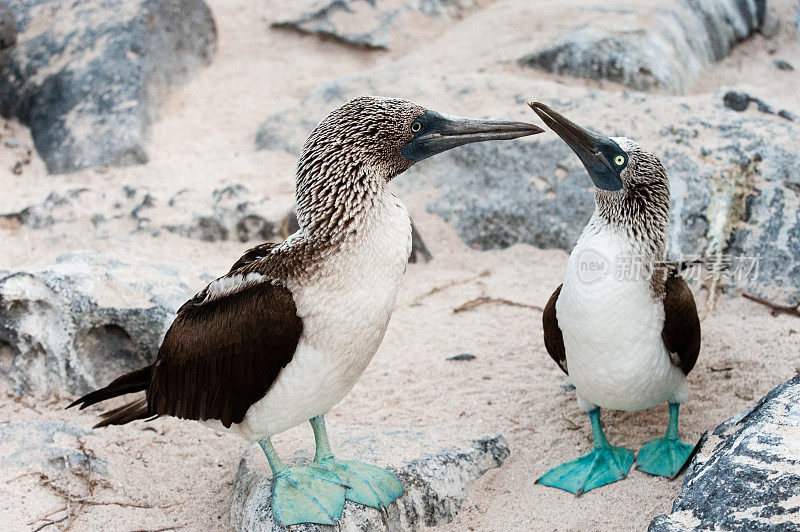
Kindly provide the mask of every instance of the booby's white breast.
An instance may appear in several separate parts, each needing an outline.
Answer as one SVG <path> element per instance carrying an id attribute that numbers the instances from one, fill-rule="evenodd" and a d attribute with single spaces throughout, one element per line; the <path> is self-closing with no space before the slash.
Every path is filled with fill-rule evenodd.
<path id="1" fill-rule="evenodd" d="M 400 283 L 411 249 L 411 230 L 408 212 L 398 198 L 386 191 L 360 221 L 357 237 L 347 241 L 325 261 L 320 271 L 308 282 L 288 285 L 293 294 L 298 314 L 303 321 L 303 332 L 292 361 L 284 368 L 266 396 L 249 409 L 242 423 L 231 427 L 251 441 L 279 433 L 326 412 L 350 391 L 373 357 L 383 338 L 394 307 Z"/>
<path id="2" fill-rule="evenodd" d="M 589 410 L 595 405 L 604 408 L 624 410 L 638 410 L 650 408 L 664 402 L 684 402 L 687 394 L 686 377 L 672 362 L 661 337 L 664 320 L 663 302 L 654 298 L 650 278 L 641 271 L 636 272 L 636 262 L 642 258 L 627 238 L 612 227 L 605 225 L 595 215 L 570 256 L 562 290 L 556 304 L 557 319 L 563 336 L 569 375 L 576 388 L 582 408 Z"/>

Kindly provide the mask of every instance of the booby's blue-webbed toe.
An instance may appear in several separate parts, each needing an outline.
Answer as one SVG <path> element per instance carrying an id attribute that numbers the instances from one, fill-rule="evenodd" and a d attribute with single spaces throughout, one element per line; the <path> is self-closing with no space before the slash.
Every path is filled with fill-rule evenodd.
<path id="1" fill-rule="evenodd" d="M 337 476 L 327 471 L 309 466 L 299 466 L 286 469 L 275 475 L 271 507 L 275 519 L 282 527 L 303 523 L 311 523 L 333 525 L 337 523 L 343 512 L 347 487 Z"/>
<path id="2" fill-rule="evenodd" d="M 336 475 L 348 487 L 345 493 L 346 499 L 362 505 L 384 510 L 396 499 L 404 493 L 403 485 L 392 472 L 376 466 L 356 461 L 340 460 L 330 457 L 311 464 L 311 466 L 328 471 Z"/>
<path id="3" fill-rule="evenodd" d="M 309 420 L 314 432 L 316 447 L 315 457 L 309 468 L 335 475 L 347 487 L 345 498 L 356 503 L 386 511 L 386 507 L 404 493 L 404 488 L 395 475 L 384 469 L 373 465 L 355 461 L 341 460 L 334 458 L 328 438 L 324 419 L 321 415 Z"/>
<path id="4" fill-rule="evenodd" d="M 343 512 L 347 487 L 336 475 L 326 470 L 307 466 L 287 467 L 279 457 L 268 438 L 259 441 L 272 470 L 273 484 L 271 507 L 275 521 L 283 527 L 303 523 L 311 523 L 333 525 L 337 523 Z"/>
<path id="5" fill-rule="evenodd" d="M 588 491 L 626 478 L 634 459 L 634 452 L 625 448 L 610 446 L 606 447 L 599 447 L 587 454 L 550 470 L 537 480 L 537 483 L 567 491 L 576 495 L 580 495 Z"/>
<path id="6" fill-rule="evenodd" d="M 603 432 L 600 420 L 600 410 L 596 409 L 589 412 L 593 430 L 595 448 L 592 452 L 550 470 L 536 481 L 540 484 L 560 489 L 579 496 L 588 491 L 626 478 L 634 461 L 634 452 L 628 449 L 610 445 Z"/>
<path id="7" fill-rule="evenodd" d="M 680 472 L 691 457 L 696 446 L 682 442 L 679 438 L 677 426 L 678 422 L 678 404 L 670 404 L 670 421 L 665 436 L 646 443 L 640 450 L 636 458 L 636 469 L 654 475 L 674 479 Z"/>

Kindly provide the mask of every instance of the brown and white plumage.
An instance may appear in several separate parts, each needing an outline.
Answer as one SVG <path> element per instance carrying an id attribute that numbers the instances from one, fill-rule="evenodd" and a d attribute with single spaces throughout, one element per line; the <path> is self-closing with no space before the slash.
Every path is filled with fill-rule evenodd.
<path id="1" fill-rule="evenodd" d="M 688 390 L 685 378 L 694 366 L 700 350 L 700 325 L 692 293 L 675 268 L 665 261 L 670 205 L 669 183 L 665 169 L 657 157 L 628 138 L 607 138 L 590 133 L 542 104 L 534 104 L 534 110 L 579 154 L 595 184 L 595 211 L 570 256 L 564 282 L 552 294 L 543 313 L 544 342 L 548 353 L 563 371 L 571 376 L 577 389 L 581 405 L 588 410 L 599 407 L 627 410 L 650 408 L 664 402 L 678 404 L 685 401 Z M 590 270 L 589 265 L 606 268 Z"/>
<path id="2" fill-rule="evenodd" d="M 664 284 L 664 320 L 661 336 L 674 364 L 680 368 L 684 375 L 688 375 L 694 367 L 700 352 L 700 324 L 693 295 L 687 284 L 679 275 L 676 269 L 670 269 Z M 559 285 L 546 304 L 543 314 L 543 328 L 544 342 L 547 352 L 563 372 L 569 374 L 562 332 L 558 324 L 556 304 L 563 285 Z"/>
<path id="3" fill-rule="evenodd" d="M 304 145 L 297 167 L 296 184 L 298 230 L 281 244 L 264 244 L 248 250 L 223 277 L 215 280 L 182 306 L 167 333 L 154 364 L 115 379 L 111 384 L 72 403 L 82 408 L 126 393 L 145 392 L 145 396 L 105 414 L 99 425 L 118 424 L 163 415 L 197 420 L 216 428 L 233 431 L 250 440 L 264 439 L 328 411 L 350 390 L 375 354 L 387 327 L 411 247 L 411 228 L 407 210 L 389 189 L 390 181 L 417 161 L 463 143 L 513 138 L 541 132 L 536 126 L 512 122 L 467 120 L 440 115 L 406 100 L 366 97 L 352 100 L 331 113 L 313 131 Z"/>

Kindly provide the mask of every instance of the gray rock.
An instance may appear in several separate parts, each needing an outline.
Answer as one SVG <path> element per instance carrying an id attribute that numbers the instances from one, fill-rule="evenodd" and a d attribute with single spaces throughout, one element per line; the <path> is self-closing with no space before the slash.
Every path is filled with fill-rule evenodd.
<path id="1" fill-rule="evenodd" d="M 448 20 L 459 15 L 463 10 L 474 6 L 474 0 L 307 0 L 284 5 L 284 12 L 279 19 L 270 25 L 275 28 L 291 30 L 309 34 L 314 34 L 347 44 L 372 49 L 390 49 L 397 37 L 397 33 L 405 28 L 413 27 L 415 18 L 420 16 L 442 20 Z"/>
<path id="2" fill-rule="evenodd" d="M 80 394 L 106 384 L 119 375 L 151 362 L 176 311 L 194 292 L 176 271 L 167 266 L 88 252 L 77 252 L 60 256 L 56 263 L 38 271 L 11 273 L 0 280 L 0 377 L 18 394 L 33 391 L 47 391 Z"/>
<path id="3" fill-rule="evenodd" d="M 658 516 L 649 527 L 650 532 L 670 532 L 688 530 L 728 530 L 757 531 L 800 530 L 800 503 L 798 497 L 800 482 L 800 375 L 770 392 L 748 411 L 727 421 L 705 436 L 698 453 L 688 467 L 681 492 L 674 504 L 670 514 Z"/>
<path id="4" fill-rule="evenodd" d="M 237 240 L 241 242 L 257 241 L 261 242 L 274 240 L 279 236 L 280 220 L 275 211 L 265 206 L 265 197 L 256 202 L 248 199 L 251 195 L 246 187 L 240 184 L 235 184 L 213 191 L 211 204 L 199 209 L 196 201 L 190 196 L 180 193 L 169 200 L 169 206 L 179 212 L 193 212 L 190 220 L 177 224 L 164 224 L 162 228 L 189 237 L 211 242 L 222 240 Z"/>
<path id="5" fill-rule="evenodd" d="M 106 462 L 83 449 L 80 440 L 90 432 L 65 422 L 52 421 L 0 422 L 0 468 L 17 469 L 24 467 L 32 467 L 38 470 L 47 469 L 62 470 L 66 467 L 70 471 L 92 472 L 105 474 L 107 469 Z"/>
<path id="6" fill-rule="evenodd" d="M 448 445 L 430 434 L 411 431 L 393 431 L 352 437 L 342 442 L 338 455 L 345 459 L 355 459 L 389 468 L 398 476 L 406 491 L 400 498 L 388 507 L 388 518 L 384 518 L 378 510 L 347 502 L 341 521 L 341 530 L 345 532 L 397 530 L 413 530 L 448 523 L 454 518 L 467 496 L 467 486 L 488 470 L 500 466 L 510 453 L 505 438 L 499 435 L 457 445 Z M 246 450 L 240 462 L 235 484 L 231 516 L 231 523 L 235 529 L 249 532 L 287 530 L 273 523 L 270 507 L 272 484 L 271 474 L 262 451 L 257 444 L 251 444 Z M 307 532 L 329 530 L 330 526 L 298 525 L 290 528 L 296 532 Z M 307 463 L 312 457 L 298 454 L 290 461 L 292 466 Z"/>
<path id="7" fill-rule="evenodd" d="M 172 86 L 188 77 L 199 67 L 208 63 L 216 48 L 216 31 L 209 7 L 201 0 L 16 0 L 10 5 L 19 33 L 18 43 L 0 74 L 0 114 L 17 118 L 30 127 L 36 147 L 51 173 L 63 173 L 94 166 L 122 166 L 146 162 L 148 158 L 145 148 L 149 125 L 155 119 L 157 106 Z"/>
<path id="8" fill-rule="evenodd" d="M 734 45 L 760 29 L 766 17 L 766 0 L 747 1 L 733 0 L 672 0 L 661 5 L 656 12 L 643 12 L 640 19 L 650 21 L 640 26 L 581 27 L 568 32 L 549 45 L 519 59 L 519 64 L 556 73 L 595 79 L 607 79 L 638 90 L 658 89 L 675 93 L 684 93 L 705 68 L 726 56 Z"/>
<path id="9" fill-rule="evenodd" d="M 735 91 L 727 91 L 723 98 L 723 103 L 726 107 L 738 112 L 742 112 L 746 110 L 750 102 L 750 97 L 746 93 Z"/>
<path id="10" fill-rule="evenodd" d="M 267 198 L 253 201 L 247 188 L 239 183 L 213 191 L 209 196 L 186 188 L 167 199 L 157 197 L 149 188 L 125 186 L 117 189 L 98 190 L 79 187 L 59 193 L 53 192 L 43 201 L 14 212 L 0 214 L 0 219 L 15 225 L 24 225 L 34 229 L 45 229 L 54 234 L 66 233 L 71 225 L 84 223 L 96 238 L 107 238 L 110 234 L 119 233 L 119 228 L 111 226 L 112 222 L 127 224 L 132 232 L 144 232 L 154 235 L 166 231 L 206 241 L 236 240 L 243 242 L 275 240 L 278 235 L 278 220 L 275 207 L 267 204 Z"/>
<path id="11" fill-rule="evenodd" d="M 791 72 L 789 71 L 794 71 L 794 67 L 788 62 L 784 60 L 777 60 L 772 64 L 778 69 L 784 71 Z"/>
<path id="12" fill-rule="evenodd" d="M 7 3 L 0 3 L 0 65 L 5 56 L 4 51 L 16 45 L 17 41 L 17 30 L 13 13 Z"/>
<path id="13" fill-rule="evenodd" d="M 442 156 L 424 168 L 425 177 L 442 191 L 437 200 L 428 206 L 429 210 L 452 223 L 464 241 L 472 247 L 483 250 L 507 247 L 521 241 L 538 247 L 571 249 L 595 208 L 591 185 L 579 160 L 571 155 L 569 148 L 558 139 L 550 138 L 530 143 L 486 143 L 470 145 Z M 411 173 L 424 171 L 412 169 Z"/>
<path id="14" fill-rule="evenodd" d="M 723 103 L 726 107 L 738 112 L 742 112 L 746 110 L 751 102 L 755 103 L 759 111 L 768 114 L 777 115 L 790 121 L 794 121 L 794 116 L 786 110 L 782 110 L 775 112 L 773 108 L 762 100 L 756 97 L 751 96 L 745 92 L 731 90 L 725 93 L 723 97 Z"/>
<path id="15" fill-rule="evenodd" d="M 468 361 L 473 360 L 477 357 L 476 356 L 470 353 L 463 353 L 449 357 L 446 358 L 446 360 L 451 361 Z"/>

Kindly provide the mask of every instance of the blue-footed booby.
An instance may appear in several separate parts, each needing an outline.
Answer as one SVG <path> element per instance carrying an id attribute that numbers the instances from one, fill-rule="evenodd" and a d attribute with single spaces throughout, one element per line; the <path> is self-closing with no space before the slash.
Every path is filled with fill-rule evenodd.
<path id="1" fill-rule="evenodd" d="M 576 389 L 579 406 L 590 415 L 595 451 L 548 471 L 536 482 L 579 494 L 626 477 L 634 460 L 633 451 L 608 444 L 600 420 L 600 408 L 634 411 L 652 408 L 667 401 L 671 413 L 665 437 L 646 443 L 636 456 L 637 470 L 674 479 L 692 454 L 693 446 L 681 442 L 678 436 L 678 410 L 688 397 L 687 375 L 695 365 L 700 349 L 700 325 L 693 295 L 683 279 L 664 261 L 669 224 L 670 202 L 669 184 L 665 168 L 657 157 L 628 138 L 610 138 L 591 133 L 539 102 L 529 105 L 555 133 L 559 135 L 580 158 L 595 187 L 595 211 L 570 255 L 563 284 L 551 295 L 543 314 L 544 343 L 550 356 L 571 379 Z"/>
<path id="2" fill-rule="evenodd" d="M 336 524 L 347 500 L 382 509 L 403 493 L 403 486 L 391 473 L 376 466 L 333 458 L 322 416 L 350 391 L 379 348 L 391 316 L 412 243 L 409 213 L 388 187 L 392 179 L 423 159 L 467 143 L 516 138 L 543 132 L 538 126 L 517 122 L 467 119 L 440 114 L 406 100 L 369 97 L 355 98 L 329 114 L 311 133 L 302 150 L 296 169 L 296 209 L 299 229 L 280 244 L 262 244 L 247 251 L 225 275 L 215 280 L 182 306 L 166 334 L 153 364 L 119 377 L 110 384 L 73 402 L 81 408 L 132 392 L 145 392 L 143 397 L 103 414 L 97 426 L 114 425 L 166 415 L 199 421 L 213 428 L 234 432 L 251 441 L 259 441 L 273 472 L 272 512 L 281 525 L 304 523 Z M 308 466 L 286 467 L 273 448 L 269 437 L 310 420 L 315 437 L 317 454 Z"/>

